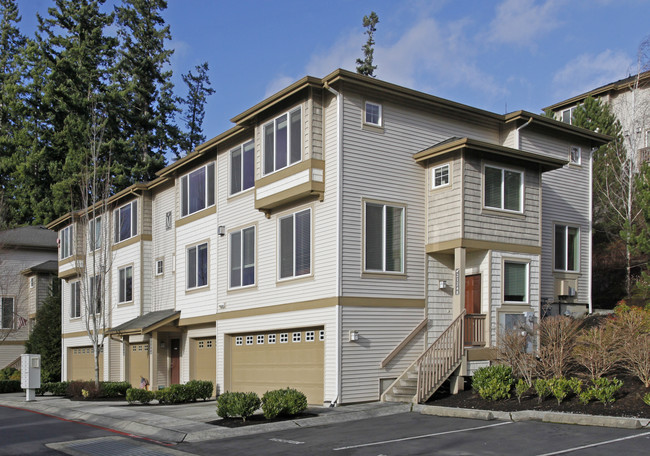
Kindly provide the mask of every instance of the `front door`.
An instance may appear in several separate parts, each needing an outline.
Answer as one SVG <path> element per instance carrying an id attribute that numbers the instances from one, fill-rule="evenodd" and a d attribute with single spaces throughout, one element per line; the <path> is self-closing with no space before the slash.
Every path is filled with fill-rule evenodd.
<path id="1" fill-rule="evenodd" d="M 465 346 L 477 346 L 484 345 L 484 317 L 479 315 L 481 311 L 481 274 L 466 276 L 465 285 L 465 305 L 466 315 L 464 318 L 464 338 Z"/>
<path id="2" fill-rule="evenodd" d="M 171 345 L 171 363 L 170 367 L 171 373 L 170 379 L 172 384 L 180 384 L 180 339 L 171 339 L 170 343 Z"/>

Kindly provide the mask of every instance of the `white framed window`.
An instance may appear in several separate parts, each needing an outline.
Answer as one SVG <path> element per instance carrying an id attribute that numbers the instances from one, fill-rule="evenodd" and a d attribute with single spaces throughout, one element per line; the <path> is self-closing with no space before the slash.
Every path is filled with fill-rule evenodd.
<path id="1" fill-rule="evenodd" d="M 319 341 L 324 341 L 325 339 L 325 332 L 324 330 L 320 330 L 319 333 Z"/>
<path id="2" fill-rule="evenodd" d="M 244 287 L 255 284 L 255 227 L 253 226 L 244 229 L 231 232 L 229 236 L 230 240 L 230 269 L 230 288 Z"/>
<path id="3" fill-rule="evenodd" d="M 89 237 L 89 246 L 90 250 L 96 250 L 101 248 L 102 242 L 102 218 L 103 217 L 99 216 L 89 221 L 88 231 Z"/>
<path id="4" fill-rule="evenodd" d="M 255 158 L 254 141 L 250 141 L 237 147 L 230 151 L 230 194 L 234 195 L 248 189 L 253 187 L 255 182 Z"/>
<path id="5" fill-rule="evenodd" d="M 572 124 L 572 120 L 574 112 L 575 112 L 576 106 L 561 111 L 561 121 L 568 124 Z"/>
<path id="6" fill-rule="evenodd" d="M 554 269 L 558 271 L 575 272 L 579 271 L 579 227 L 556 224 L 554 226 Z"/>
<path id="7" fill-rule="evenodd" d="M 505 168 L 500 168 L 486 165 L 484 168 L 484 206 L 488 208 L 517 212 L 523 212 L 522 206 L 523 202 L 523 172 Z"/>
<path id="8" fill-rule="evenodd" d="M 570 163 L 576 165 L 580 165 L 581 163 L 581 148 L 577 146 L 571 146 L 570 149 Z"/>
<path id="9" fill-rule="evenodd" d="M 292 335 L 292 342 L 301 342 L 301 332 L 293 332 Z"/>
<path id="10" fill-rule="evenodd" d="M 81 281 L 77 281 L 70 284 L 70 318 L 79 318 L 81 315 Z"/>
<path id="11" fill-rule="evenodd" d="M 365 215 L 364 219 L 365 225 L 365 271 L 378 272 L 396 272 L 400 273 L 404 271 L 404 214 L 405 208 L 393 205 L 365 202 Z"/>
<path id="12" fill-rule="evenodd" d="M 529 276 L 529 264 L 526 262 L 508 261 L 504 261 L 503 266 L 503 296 L 504 302 L 519 303 L 523 303 L 528 302 Z"/>
<path id="13" fill-rule="evenodd" d="M 209 163 L 181 177 L 181 217 L 184 217 L 211 206 L 215 205 L 215 163 Z"/>
<path id="14" fill-rule="evenodd" d="M 127 266 L 118 270 L 119 280 L 119 291 L 118 302 L 121 303 L 129 302 L 133 301 L 133 266 Z"/>
<path id="15" fill-rule="evenodd" d="M 138 233 L 138 215 L 137 200 L 135 200 L 119 208 L 114 211 L 114 221 L 115 225 L 114 230 L 114 242 L 117 243 L 121 242 L 137 235 Z"/>
<path id="16" fill-rule="evenodd" d="M 265 339 L 264 335 L 257 335 L 257 344 L 260 345 L 264 344 L 264 339 Z"/>
<path id="17" fill-rule="evenodd" d="M 235 344 L 238 346 L 244 345 L 243 344 L 243 336 L 236 336 L 235 340 Z"/>
<path id="18" fill-rule="evenodd" d="M 60 251 L 60 259 L 64 259 L 70 257 L 72 254 L 72 231 L 73 227 L 70 225 L 60 231 L 59 235 Z"/>
<path id="19" fill-rule="evenodd" d="M 369 125 L 378 126 L 382 126 L 382 105 L 377 103 L 366 101 L 365 103 L 364 118 L 364 122 Z"/>
<path id="20" fill-rule="evenodd" d="M 30 288 L 34 288 L 35 286 L 35 277 L 30 277 L 29 282 L 29 286 Z"/>
<path id="21" fill-rule="evenodd" d="M 14 297 L 2 297 L 0 300 L 0 329 L 13 329 L 15 325 L 15 320 L 14 315 L 15 311 L 14 306 Z"/>
<path id="22" fill-rule="evenodd" d="M 158 259 L 157 261 L 156 259 L 156 264 L 155 275 L 159 276 L 164 274 L 164 260 L 162 259 Z"/>
<path id="23" fill-rule="evenodd" d="M 247 335 L 246 338 L 246 345 L 253 345 L 253 341 L 254 339 L 252 335 Z"/>
<path id="24" fill-rule="evenodd" d="M 434 189 L 444 187 L 449 185 L 450 181 L 450 164 L 445 164 L 443 165 L 437 166 L 432 169 L 432 188 Z"/>
<path id="25" fill-rule="evenodd" d="M 187 249 L 187 289 L 192 289 L 207 286 L 208 282 L 208 243 L 203 243 Z"/>
<path id="26" fill-rule="evenodd" d="M 263 154 L 264 158 L 263 169 L 264 176 L 298 162 L 302 160 L 302 132 L 301 107 L 296 108 L 277 117 L 263 126 Z"/>
<path id="27" fill-rule="evenodd" d="M 288 343 L 288 333 L 281 333 L 280 336 L 280 343 Z"/>
<path id="28" fill-rule="evenodd" d="M 267 339 L 269 344 L 275 344 L 276 342 L 276 335 L 274 334 L 268 334 Z"/>
<path id="29" fill-rule="evenodd" d="M 315 341 L 315 331 L 306 331 L 305 334 L 305 341 L 307 342 L 311 342 Z"/>
<path id="30" fill-rule="evenodd" d="M 100 313 L 102 309 L 101 305 L 102 291 L 102 283 L 100 274 L 89 278 L 89 283 L 90 291 L 89 295 L 90 299 L 90 312 L 96 314 Z"/>
<path id="31" fill-rule="evenodd" d="M 296 277 L 308 275 L 311 273 L 311 208 L 279 218 L 279 243 L 280 247 L 279 252 L 279 265 L 280 279 Z"/>

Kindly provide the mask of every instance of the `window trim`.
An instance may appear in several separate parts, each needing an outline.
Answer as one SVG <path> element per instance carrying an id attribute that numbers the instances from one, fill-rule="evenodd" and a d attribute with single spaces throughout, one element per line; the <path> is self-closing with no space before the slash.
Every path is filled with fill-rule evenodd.
<path id="1" fill-rule="evenodd" d="M 578 146 L 572 145 L 570 146 L 569 147 L 569 164 L 572 165 L 577 166 L 581 166 L 582 152 L 582 148 Z M 578 157 L 577 161 L 573 161 L 573 150 L 577 150 L 578 152 Z"/>
<path id="2" fill-rule="evenodd" d="M 235 229 L 228 232 L 228 290 L 239 290 L 254 287 L 257 285 L 257 224 L 251 225 Z M 248 230 L 253 228 L 253 282 L 249 284 L 243 285 L 244 271 L 244 231 Z M 238 232 L 240 235 L 240 282 L 239 280 L 240 285 L 232 286 L 232 249 L 233 245 L 232 236 Z"/>
<path id="3" fill-rule="evenodd" d="M 567 223 L 557 222 L 559 223 L 553 223 L 553 253 L 552 264 L 554 272 L 573 273 L 580 273 L 580 268 L 581 264 L 580 257 L 580 242 L 581 238 L 580 233 L 580 226 Z M 559 269 L 556 267 L 557 249 L 555 232 L 557 227 L 564 227 L 565 252 L 564 250 L 564 269 Z M 576 243 L 577 243 L 576 266 L 576 270 L 568 269 L 568 259 L 569 245 L 568 240 L 569 232 L 569 228 L 573 228 L 577 230 Z"/>
<path id="4" fill-rule="evenodd" d="M 501 263 L 502 270 L 501 289 L 501 298 L 502 304 L 513 305 L 530 305 L 530 259 L 518 258 L 503 257 Z M 520 301 L 505 300 L 506 263 L 516 264 L 521 264 L 525 265 L 525 293 L 524 300 Z"/>
<path id="5" fill-rule="evenodd" d="M 213 160 L 183 175 L 179 178 L 180 186 L 180 211 L 181 219 L 185 218 L 211 207 L 215 206 L 216 202 L 215 192 L 216 188 L 216 164 Z M 191 191 L 190 186 L 190 176 L 204 169 L 204 201 L 205 205 L 195 210 L 191 210 L 190 205 L 190 195 Z M 212 181 L 209 180 L 210 172 L 210 167 L 212 170 Z"/>
<path id="6" fill-rule="evenodd" d="M 70 319 L 77 319 L 81 317 L 81 308 L 82 310 L 81 301 L 81 282 L 82 281 L 78 280 L 70 283 Z M 73 310 L 78 310 L 78 314 L 73 315 Z M 76 302 L 74 301 L 76 297 Z"/>
<path id="7" fill-rule="evenodd" d="M 483 182 L 482 189 L 482 205 L 483 209 L 498 211 L 514 214 L 523 214 L 525 206 L 525 170 L 486 163 L 484 163 L 483 166 L 482 178 Z M 496 169 L 501 171 L 501 192 L 500 196 L 501 202 L 501 207 L 489 206 L 486 203 L 487 193 L 486 188 L 487 184 L 486 173 L 486 168 Z M 506 191 L 505 186 L 505 172 L 510 172 L 519 174 L 520 178 L 519 189 L 519 209 L 517 210 L 505 208 Z"/>
<path id="8" fill-rule="evenodd" d="M 138 198 L 117 208 L 113 211 L 114 221 L 114 243 L 118 244 L 138 236 L 138 227 L 139 223 Z M 130 235 L 122 239 L 121 236 L 121 210 L 130 205 Z M 135 211 L 135 217 L 133 216 Z"/>
<path id="9" fill-rule="evenodd" d="M 302 109 L 302 105 L 299 105 L 281 114 L 262 124 L 261 129 L 262 143 L 261 158 L 261 172 L 263 177 L 268 176 L 279 171 L 290 167 L 304 160 L 304 152 L 303 123 L 304 119 Z M 286 115 L 287 117 L 287 136 L 286 165 L 280 168 L 276 167 L 276 142 L 277 120 Z M 291 163 L 291 138 L 292 134 L 291 129 L 291 113 L 300 112 L 300 143 L 299 147 L 300 153 L 300 159 Z M 273 167 L 272 171 L 266 172 L 266 127 L 273 124 Z"/>
<path id="10" fill-rule="evenodd" d="M 383 127 L 383 108 L 382 104 L 372 101 L 367 100 L 364 102 L 363 117 L 363 124 L 366 125 L 376 127 Z M 378 109 L 378 123 L 368 121 L 368 105 L 372 106 L 376 106 Z"/>
<path id="11" fill-rule="evenodd" d="M 290 213 L 278 216 L 277 223 L 277 281 L 282 282 L 312 276 L 313 274 L 314 235 L 313 230 L 314 226 L 313 219 L 313 212 L 312 207 L 307 207 Z M 296 275 L 296 256 L 297 252 L 296 245 L 296 215 L 309 211 L 309 272 L 304 274 Z M 292 248 L 292 275 L 284 277 L 281 276 L 282 272 L 282 226 L 281 222 L 288 218 L 293 218 L 292 226 L 293 232 L 292 239 L 293 243 Z"/>
<path id="12" fill-rule="evenodd" d="M 210 280 L 210 246 L 208 241 L 198 242 L 198 243 L 187 246 L 185 250 L 186 258 L 185 267 L 186 265 L 186 278 L 185 283 L 186 287 L 186 291 L 192 291 L 196 290 L 205 289 L 209 287 Z M 196 283 L 198 284 L 199 259 L 198 248 L 205 245 L 207 250 L 206 255 L 206 283 L 203 285 L 196 285 L 190 288 L 189 279 L 190 281 L 189 268 L 190 255 L 189 253 L 191 249 L 196 249 L 197 253 L 196 258 L 197 263 L 196 266 Z"/>
<path id="13" fill-rule="evenodd" d="M 451 186 L 451 163 L 445 163 L 432 167 L 431 172 L 431 190 L 435 190 Z M 443 184 L 436 185 L 436 171 L 446 167 L 447 169 L 447 182 Z"/>
<path id="14" fill-rule="evenodd" d="M 242 194 L 251 189 L 255 188 L 255 143 L 254 138 L 231 149 L 229 153 L 229 179 L 228 192 L 229 196 L 236 196 Z M 252 161 L 253 183 L 249 187 L 245 187 L 245 155 L 244 153 L 248 145 L 252 145 Z M 241 160 L 240 173 L 240 190 L 233 192 L 233 175 L 234 171 L 233 164 L 233 156 L 236 151 L 240 153 Z"/>
<path id="15" fill-rule="evenodd" d="M 163 276 L 164 274 L 164 258 L 159 258 L 155 260 L 155 264 L 154 275 L 158 277 Z M 162 269 L 160 272 L 158 267 L 159 263 L 162 267 L 160 268 Z"/>
<path id="16" fill-rule="evenodd" d="M 559 120 L 564 123 L 568 123 L 570 125 L 572 125 L 573 119 L 573 115 L 577 107 L 577 105 L 569 108 L 564 109 L 560 111 L 560 118 Z M 564 114 L 565 112 L 569 112 L 569 121 L 567 122 L 564 119 Z"/>
<path id="17" fill-rule="evenodd" d="M 374 200 L 364 199 L 362 209 L 363 213 L 362 234 L 363 249 L 362 254 L 362 270 L 364 274 L 375 274 L 399 276 L 403 276 L 406 272 L 406 212 L 407 206 L 404 204 Z M 367 210 L 368 204 L 376 206 L 383 206 L 382 211 L 382 244 L 383 248 L 382 255 L 382 269 L 369 269 L 367 266 L 367 250 L 368 246 L 367 237 Z M 401 237 L 400 242 L 401 258 L 400 271 L 386 271 L 386 207 L 398 208 L 402 210 L 401 225 Z"/>
<path id="18" fill-rule="evenodd" d="M 134 277 L 135 279 L 133 263 L 122 267 L 118 268 L 118 278 L 117 282 L 118 290 L 118 294 L 117 299 L 118 305 L 122 305 L 132 303 L 134 302 Z M 126 299 L 127 295 L 127 287 L 128 277 L 125 275 L 128 273 L 128 269 L 131 269 L 131 299 Z M 122 271 L 125 271 L 124 283 L 122 283 Z M 124 292 L 124 300 L 122 300 L 122 292 Z"/>
<path id="19" fill-rule="evenodd" d="M 95 251 L 101 249 L 102 245 L 102 229 L 103 219 L 101 215 L 100 215 L 88 221 L 88 243 L 90 251 Z M 97 225 L 99 225 L 99 233 L 97 233 Z"/>
<path id="20" fill-rule="evenodd" d="M 68 225 L 59 232 L 60 250 L 60 256 L 59 260 L 63 260 L 72 256 L 73 254 L 72 242 L 73 236 L 72 237 L 73 229 L 73 225 Z M 67 254 L 65 253 L 67 249 Z"/>

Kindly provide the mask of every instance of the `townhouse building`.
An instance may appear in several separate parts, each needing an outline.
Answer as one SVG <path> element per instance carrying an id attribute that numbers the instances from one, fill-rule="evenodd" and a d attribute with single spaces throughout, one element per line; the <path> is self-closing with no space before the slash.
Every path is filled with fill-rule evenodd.
<path id="1" fill-rule="evenodd" d="M 305 77 L 233 118 L 234 126 L 161 171 L 153 182 L 137 184 L 111 197 L 103 217 L 111 229 L 111 266 L 107 281 L 107 339 L 102 352 L 102 378 L 136 383 L 145 376 L 154 389 L 196 378 L 214 380 L 216 391 L 264 391 L 290 386 L 303 390 L 312 404 L 338 404 L 374 400 L 392 391 L 392 398 L 413 400 L 416 389 L 404 375 L 434 342 L 453 333 L 454 360 L 446 360 L 442 377 L 466 375 L 490 360 L 498 331 L 531 323 L 540 317 L 542 296 L 555 301 L 559 296 L 590 303 L 590 152 L 609 138 L 522 110 L 502 116 L 340 69 L 323 78 Z M 92 377 L 89 345 L 75 288 L 86 235 L 77 226 L 78 213 L 70 213 L 48 225 L 62 238 L 58 272 L 63 281 L 63 371 L 68 379 Z M 570 160 L 573 147 L 582 150 L 579 164 Z"/>
<path id="2" fill-rule="evenodd" d="M 19 368 L 21 354 L 25 353 L 24 346 L 35 320 L 37 310 L 48 295 L 51 282 L 56 276 L 58 271 L 57 258 L 57 234 L 41 226 L 27 226 L 0 232 L 0 369 L 9 366 Z"/>

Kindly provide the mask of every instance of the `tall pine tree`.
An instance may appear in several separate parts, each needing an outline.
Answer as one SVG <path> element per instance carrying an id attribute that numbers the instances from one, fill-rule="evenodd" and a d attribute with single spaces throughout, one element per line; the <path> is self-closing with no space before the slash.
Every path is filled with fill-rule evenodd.
<path id="1" fill-rule="evenodd" d="M 183 146 L 183 150 L 187 153 L 191 152 L 197 145 L 205 141 L 205 136 L 203 133 L 203 122 L 205 114 L 205 106 L 208 96 L 212 95 L 215 91 L 210 86 L 208 62 L 205 62 L 195 67 L 196 75 L 190 71 L 185 75 L 181 76 L 188 88 L 188 92 L 187 97 L 182 101 L 185 107 L 183 118 L 187 129 Z M 175 157 L 180 159 L 180 154 Z"/>

